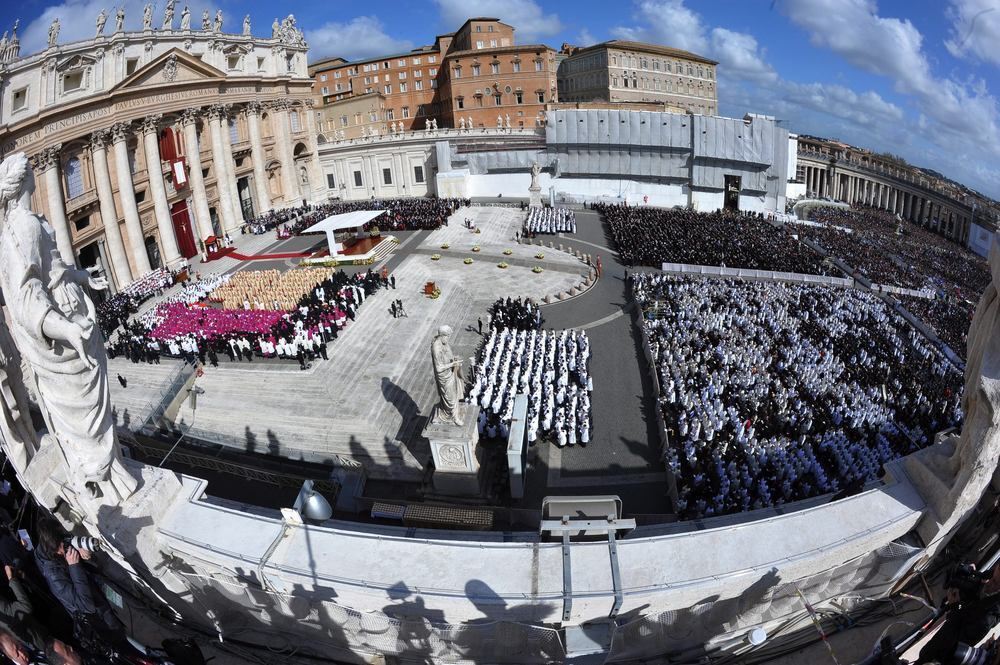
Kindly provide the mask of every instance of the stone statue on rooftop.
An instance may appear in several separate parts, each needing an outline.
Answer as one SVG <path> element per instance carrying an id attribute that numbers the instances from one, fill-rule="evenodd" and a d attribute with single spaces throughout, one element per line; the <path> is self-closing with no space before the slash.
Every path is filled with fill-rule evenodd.
<path id="1" fill-rule="evenodd" d="M 246 14 L 243 21 L 243 33 L 242 31 L 243 36 L 251 36 L 251 22 L 250 15 Z"/>
<path id="2" fill-rule="evenodd" d="M 464 379 L 462 371 L 462 365 L 463 361 L 454 354 L 450 346 L 450 337 L 453 331 L 450 326 L 444 325 L 439 328 L 432 342 L 431 349 L 432 361 L 439 401 L 435 408 L 432 418 L 432 422 L 449 422 L 459 426 L 464 425 L 458 408 L 459 401 L 464 397 Z"/>
<path id="3" fill-rule="evenodd" d="M 14 153 L 0 163 L 0 207 L 4 212 L 4 224 L 0 236 L 0 282 L 9 314 L 12 338 L 33 373 L 38 403 L 48 429 L 44 445 L 58 444 L 73 488 L 82 495 L 106 503 L 118 503 L 134 493 L 137 483 L 124 467 L 112 419 L 106 357 L 101 334 L 95 323 L 95 308 L 84 287 L 100 290 L 107 288 L 107 281 L 65 263 L 44 219 L 29 209 L 35 181 L 25 153 Z"/>
<path id="4" fill-rule="evenodd" d="M 272 24 L 272 39 L 280 38 L 281 34 L 281 25 L 276 17 Z"/>
<path id="5" fill-rule="evenodd" d="M 191 24 L 191 18 L 190 11 L 187 5 L 185 5 L 182 10 L 180 20 L 180 29 L 185 31 L 190 30 Z"/>
<path id="6" fill-rule="evenodd" d="M 60 29 L 60 20 L 58 17 L 53 20 L 48 30 L 48 46 L 51 47 L 55 46 L 57 42 Z"/>
<path id="7" fill-rule="evenodd" d="M 531 181 L 529 189 L 540 189 L 540 186 L 538 180 L 541 170 L 541 168 L 537 162 L 533 162 L 531 168 Z"/>
<path id="8" fill-rule="evenodd" d="M 168 0 L 165 6 L 162 29 L 167 30 L 173 30 L 173 20 L 175 12 L 175 8 L 176 0 Z"/>
<path id="9" fill-rule="evenodd" d="M 218 9 L 216 13 L 215 18 L 213 29 L 215 33 L 221 33 L 223 26 L 223 14 L 221 9 Z"/>
<path id="10" fill-rule="evenodd" d="M 153 5 L 151 3 L 147 3 L 144 7 L 143 14 L 143 30 L 152 30 Z"/>
<path id="11" fill-rule="evenodd" d="M 101 36 L 104 31 L 107 20 L 107 15 L 106 10 L 102 8 L 96 19 L 96 33 L 94 37 Z"/>
<path id="12" fill-rule="evenodd" d="M 202 31 L 211 31 L 212 25 L 209 10 L 205 9 L 202 14 Z"/>
<path id="13" fill-rule="evenodd" d="M 943 539 L 955 529 L 979 502 L 995 474 L 1000 456 L 1000 234 L 994 232 L 988 259 L 992 275 L 991 281 L 981 297 L 970 326 L 967 343 L 967 358 L 962 408 L 965 418 L 960 436 L 953 436 L 906 458 L 904 467 L 916 485 L 931 511 L 920 528 L 926 532 L 926 520 L 932 520 L 937 539 Z M 932 544 L 932 537 L 925 536 L 925 540 Z"/>
<path id="14" fill-rule="evenodd" d="M 119 7 L 116 11 L 115 28 L 115 32 L 122 32 L 125 18 L 125 12 L 123 7 Z"/>

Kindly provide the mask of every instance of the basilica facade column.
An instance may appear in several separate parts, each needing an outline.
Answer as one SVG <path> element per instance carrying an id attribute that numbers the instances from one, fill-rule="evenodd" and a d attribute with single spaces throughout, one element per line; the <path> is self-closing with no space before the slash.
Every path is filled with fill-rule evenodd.
<path id="1" fill-rule="evenodd" d="M 134 187 L 131 175 L 132 171 L 128 153 L 128 139 L 131 133 L 131 125 L 127 122 L 120 122 L 110 128 L 113 144 L 116 176 L 119 193 L 119 201 L 122 208 L 128 239 L 128 245 L 132 254 L 132 264 L 135 268 L 135 275 L 142 276 L 149 272 L 151 267 L 145 246 L 141 221 L 135 199 Z"/>
<path id="2" fill-rule="evenodd" d="M 322 177 L 322 171 L 319 160 L 317 137 L 318 133 L 315 116 L 314 105 L 314 100 L 310 99 L 305 101 L 301 111 L 305 118 L 305 124 L 307 131 L 308 143 L 312 156 L 309 161 L 310 186 L 311 192 L 302 192 L 310 201 L 316 200 L 318 193 L 325 190 L 326 185 Z"/>
<path id="3" fill-rule="evenodd" d="M 221 106 L 216 105 L 208 108 L 208 119 L 211 136 L 214 171 L 218 196 L 218 201 L 222 219 L 224 232 L 236 230 L 241 225 L 232 206 L 233 198 L 229 189 L 229 184 L 224 164 L 225 156 L 222 137 L 224 110 Z"/>
<path id="4" fill-rule="evenodd" d="M 186 109 L 181 116 L 181 124 L 184 135 L 184 139 L 189 170 L 189 176 L 194 206 L 194 216 L 201 241 L 214 234 L 205 186 L 200 151 L 201 150 L 198 135 L 197 122 L 201 112 L 196 109 Z"/>
<path id="5" fill-rule="evenodd" d="M 141 123 L 141 130 L 149 184 L 152 195 L 156 220 L 159 232 L 161 249 L 166 265 L 172 268 L 181 262 L 182 258 L 180 254 L 167 199 L 159 151 L 159 129 L 163 114 L 154 114 L 145 117 Z"/>
<path id="6" fill-rule="evenodd" d="M 224 159 L 223 163 L 225 168 L 228 187 L 232 200 L 232 206 L 237 222 L 237 226 L 242 226 L 244 219 L 242 205 L 239 194 L 235 171 L 235 161 L 233 157 L 233 148 L 230 125 L 232 112 L 232 105 L 222 105 L 224 115 L 221 117 L 222 138 Z"/>
<path id="7" fill-rule="evenodd" d="M 63 260 L 67 265 L 72 267 L 76 265 L 76 259 L 72 245 L 72 239 L 65 211 L 60 164 L 62 144 L 57 144 L 43 150 L 33 157 L 34 168 L 41 171 L 46 193 L 47 206 L 47 220 L 54 230 L 56 243 Z"/>
<path id="8" fill-rule="evenodd" d="M 108 167 L 107 146 L 110 141 L 110 134 L 106 129 L 92 133 L 90 147 L 92 157 L 101 216 L 110 257 L 110 271 L 115 284 L 120 289 L 130 283 L 133 279 L 122 237 L 114 201 L 113 190 Z"/>
<path id="9" fill-rule="evenodd" d="M 254 177 L 254 182 L 259 214 L 273 209 L 267 184 L 266 158 L 261 135 L 260 120 L 262 108 L 260 102 L 252 102 L 243 109 L 246 115 L 251 149 L 251 155 Z"/>
<path id="10" fill-rule="evenodd" d="M 282 187 L 284 195 L 284 206 L 289 207 L 298 204 L 300 198 L 297 178 L 295 173 L 294 156 L 292 150 L 290 134 L 290 121 L 288 112 L 289 104 L 284 101 L 272 102 L 272 127 L 275 133 L 275 138 L 281 167 Z"/>

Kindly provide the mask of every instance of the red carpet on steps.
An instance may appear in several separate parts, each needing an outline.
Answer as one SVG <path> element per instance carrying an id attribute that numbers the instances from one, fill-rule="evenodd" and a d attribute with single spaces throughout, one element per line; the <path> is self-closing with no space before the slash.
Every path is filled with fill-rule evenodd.
<path id="1" fill-rule="evenodd" d="M 231 255 L 235 252 L 235 247 L 227 247 L 215 252 L 210 252 L 206 261 L 206 263 L 214 261 L 225 257 Z"/>
<path id="2" fill-rule="evenodd" d="M 244 261 L 263 260 L 275 260 L 297 258 L 304 258 L 310 256 L 313 252 L 304 252 L 282 253 L 267 254 L 245 255 L 234 251 L 229 255 L 238 260 Z"/>

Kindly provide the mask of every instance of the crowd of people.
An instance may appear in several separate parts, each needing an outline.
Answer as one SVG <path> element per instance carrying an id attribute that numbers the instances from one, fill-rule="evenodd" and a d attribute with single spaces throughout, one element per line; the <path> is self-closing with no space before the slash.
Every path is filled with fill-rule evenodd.
<path id="1" fill-rule="evenodd" d="M 303 370 L 316 358 L 327 359 L 327 344 L 337 338 L 340 330 L 355 318 L 357 310 L 368 296 L 389 283 L 387 277 L 370 271 L 349 276 L 341 270 L 315 269 L 324 272 L 318 279 L 310 280 L 291 308 L 286 310 L 237 308 L 223 309 L 209 305 L 206 301 L 196 303 L 166 302 L 142 316 L 128 321 L 108 348 L 109 357 L 123 356 L 134 362 L 158 362 L 161 355 L 181 358 L 193 364 L 197 360 L 204 364 L 218 365 L 219 356 L 228 356 L 230 361 L 251 361 L 255 358 L 273 358 L 297 360 Z"/>
<path id="2" fill-rule="evenodd" d="M 260 218 L 259 226 L 265 230 L 275 229 L 279 238 L 302 234 L 304 230 L 330 216 L 358 211 L 383 210 L 388 211 L 364 226 L 365 232 L 377 227 L 381 230 L 416 230 L 435 229 L 447 223 L 448 217 L 461 207 L 471 205 L 468 199 L 432 198 L 401 198 L 397 199 L 370 199 L 354 201 L 337 201 L 315 206 L 268 213 Z"/>
<path id="3" fill-rule="evenodd" d="M 493 328 L 479 350 L 468 396 L 469 402 L 480 404 L 479 431 L 485 437 L 506 439 L 513 415 L 514 399 L 519 393 L 527 396 L 526 434 L 529 444 L 533 444 L 540 438 L 561 446 L 589 443 L 592 429 L 590 395 L 594 386 L 589 371 L 590 346 L 586 333 L 572 330 L 556 331 L 501 329 Z"/>
<path id="4" fill-rule="evenodd" d="M 490 328 L 498 330 L 506 328 L 518 330 L 541 330 L 542 320 L 539 306 L 529 298 L 513 298 L 509 297 L 496 300 L 488 309 L 488 324 Z"/>
<path id="5" fill-rule="evenodd" d="M 670 439 L 664 458 L 678 480 L 678 513 L 686 517 L 711 516 L 776 505 L 849 488 L 876 478 L 885 462 L 931 443 L 936 432 L 961 423 L 962 374 L 932 344 L 875 295 L 854 289 L 729 280 L 716 280 L 638 273 L 629 277 L 636 301 L 644 313 L 644 327 L 659 384 L 659 404 Z"/>
<path id="6" fill-rule="evenodd" d="M 574 210 L 560 207 L 552 208 L 530 207 L 523 226 L 524 237 L 531 237 L 536 234 L 576 233 L 576 222 Z"/>
<path id="7" fill-rule="evenodd" d="M 107 337 L 126 320 L 137 312 L 142 304 L 155 296 L 160 295 L 174 284 L 174 274 L 167 269 L 161 267 L 147 273 L 131 283 L 114 295 L 107 298 L 96 307 L 97 324 Z"/>
<path id="8" fill-rule="evenodd" d="M 591 207 L 601 213 L 606 221 L 614 247 L 619 254 L 621 262 L 630 267 L 637 266 L 661 267 L 663 263 L 673 263 L 825 275 L 835 271 L 824 264 L 821 257 L 780 228 L 773 225 L 758 214 L 723 211 L 703 213 L 688 209 L 663 209 L 615 204 L 596 203 Z"/>
<path id="9" fill-rule="evenodd" d="M 967 337 L 975 307 L 974 303 L 964 302 L 952 297 L 944 296 L 931 299 L 912 297 L 900 298 L 901 306 L 928 325 L 943 342 L 961 358 L 965 358 L 967 347 Z"/>

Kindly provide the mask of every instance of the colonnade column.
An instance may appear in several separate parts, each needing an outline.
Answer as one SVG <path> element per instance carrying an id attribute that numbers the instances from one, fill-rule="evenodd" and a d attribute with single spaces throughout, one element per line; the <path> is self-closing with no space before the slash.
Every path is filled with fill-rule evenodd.
<path id="1" fill-rule="evenodd" d="M 173 267 L 181 262 L 182 258 L 179 251 L 169 207 L 166 196 L 158 145 L 159 139 L 159 128 L 162 118 L 162 114 L 154 114 L 145 117 L 142 121 L 141 128 L 148 179 L 153 200 L 155 215 L 160 237 L 160 243 L 167 267 Z"/>
<path id="2" fill-rule="evenodd" d="M 98 130 L 91 135 L 90 151 L 93 159 L 95 176 L 101 216 L 110 255 L 112 277 L 119 290 L 130 283 L 133 279 L 122 237 L 115 206 L 112 186 L 108 167 L 107 148 L 110 138 L 109 130 Z"/>
<path id="3" fill-rule="evenodd" d="M 260 102 L 251 102 L 244 109 L 247 118 L 248 130 L 251 147 L 251 155 L 254 177 L 254 185 L 260 214 L 271 209 L 272 205 L 267 185 L 267 176 L 265 168 L 265 154 L 262 141 L 260 126 L 261 106 Z"/>
<path id="4" fill-rule="evenodd" d="M 138 277 L 150 272 L 151 267 L 145 245 L 141 222 L 135 198 L 135 191 L 131 175 L 132 170 L 129 158 L 127 142 L 131 132 L 131 125 L 127 122 L 119 122 L 110 128 L 113 143 L 119 199 L 121 205 L 135 272 Z"/>
<path id="5" fill-rule="evenodd" d="M 41 171 L 45 186 L 47 202 L 47 220 L 54 230 L 56 243 L 63 260 L 68 266 L 72 267 L 76 265 L 72 244 L 72 240 L 65 211 L 60 169 L 60 156 L 62 145 L 57 144 L 43 150 L 32 158 L 34 168 Z"/>
<path id="6" fill-rule="evenodd" d="M 201 241 L 214 234 L 205 186 L 200 152 L 201 148 L 198 137 L 197 122 L 201 112 L 196 109 L 186 109 L 181 115 L 181 124 L 184 135 L 185 150 L 189 168 L 189 177 L 194 205 L 194 215 L 199 236 Z"/>
<path id="7" fill-rule="evenodd" d="M 209 107 L 207 114 L 211 136 L 214 171 L 220 211 L 223 222 L 223 231 L 228 232 L 237 229 L 240 225 L 233 209 L 232 204 L 233 199 L 229 190 L 229 184 L 224 161 L 226 156 L 224 151 L 222 135 L 222 120 L 225 114 L 223 109 L 219 104 Z"/>
<path id="8" fill-rule="evenodd" d="M 232 205 L 238 225 L 242 225 L 244 218 L 235 172 L 235 162 L 233 155 L 230 124 L 232 104 L 221 105 L 224 113 L 221 119 L 222 137 L 225 171 L 230 194 L 232 198 Z"/>

